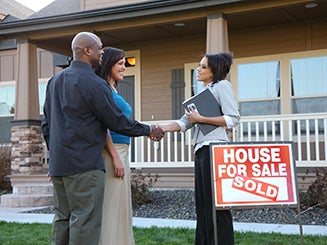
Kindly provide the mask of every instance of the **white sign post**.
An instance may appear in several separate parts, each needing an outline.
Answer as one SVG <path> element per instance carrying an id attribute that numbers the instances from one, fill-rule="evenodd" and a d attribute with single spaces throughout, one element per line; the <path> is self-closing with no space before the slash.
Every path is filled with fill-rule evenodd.
<path id="1" fill-rule="evenodd" d="M 298 207 L 301 238 L 303 245 L 302 226 L 300 216 L 300 207 L 298 199 L 299 195 L 297 189 L 295 162 L 293 155 L 293 142 L 254 142 L 252 143 L 214 143 L 210 145 L 211 160 L 212 172 L 213 206 L 214 220 L 216 219 L 215 211 L 222 209 L 265 207 L 296 206 Z M 215 228 L 215 238 L 217 242 L 216 226 Z"/>

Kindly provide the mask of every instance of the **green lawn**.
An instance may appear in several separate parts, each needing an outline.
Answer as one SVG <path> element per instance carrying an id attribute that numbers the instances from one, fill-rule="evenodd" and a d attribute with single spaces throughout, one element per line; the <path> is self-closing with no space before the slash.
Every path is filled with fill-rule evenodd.
<path id="1" fill-rule="evenodd" d="M 51 224 L 24 224 L 0 221 L 0 245 L 49 245 L 51 237 Z M 194 244 L 194 229 L 178 228 L 159 228 L 155 227 L 149 228 L 138 228 L 134 227 L 134 232 L 135 240 L 137 245 L 183 245 Z M 235 244 L 244 245 L 292 245 L 301 244 L 301 240 L 299 235 L 284 235 L 276 233 L 262 233 L 244 232 L 246 233 L 235 232 Z M 304 236 L 304 245 L 327 245 L 327 236 Z"/>

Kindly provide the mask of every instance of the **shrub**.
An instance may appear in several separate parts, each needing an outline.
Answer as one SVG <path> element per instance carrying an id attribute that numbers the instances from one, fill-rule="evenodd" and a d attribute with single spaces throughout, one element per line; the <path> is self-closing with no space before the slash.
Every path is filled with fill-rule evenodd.
<path id="1" fill-rule="evenodd" d="M 327 209 L 327 171 L 324 169 L 319 169 L 321 170 L 316 170 L 316 178 L 314 182 L 309 186 L 306 193 L 301 193 L 301 201 L 303 205 L 307 208 L 317 206 L 322 207 Z"/>
<path id="2" fill-rule="evenodd" d="M 157 173 L 156 175 L 151 175 L 150 173 L 146 174 L 143 174 L 142 171 L 136 171 L 131 174 L 131 183 L 132 203 L 134 208 L 137 205 L 148 203 L 152 201 L 150 197 L 149 196 L 149 188 L 153 187 L 156 182 L 157 182 L 158 177 Z"/>
<path id="3" fill-rule="evenodd" d="M 0 146 L 0 193 L 7 192 L 11 191 L 11 185 L 10 180 L 8 177 L 8 176 L 11 172 L 11 147 L 7 146 Z"/>

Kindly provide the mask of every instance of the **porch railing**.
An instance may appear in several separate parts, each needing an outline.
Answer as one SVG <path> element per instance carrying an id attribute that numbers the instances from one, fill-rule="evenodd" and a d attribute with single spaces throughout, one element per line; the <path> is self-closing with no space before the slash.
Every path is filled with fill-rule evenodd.
<path id="1" fill-rule="evenodd" d="M 231 131 L 231 142 L 267 142 L 284 141 L 293 142 L 294 150 L 294 156 L 297 167 L 327 167 L 327 113 L 316 113 L 311 115 L 305 114 L 280 115 L 253 117 L 242 117 L 240 124 Z M 145 137 L 138 137 L 132 138 L 130 153 L 131 168 L 165 168 L 176 167 L 181 168 L 194 167 L 193 163 L 192 130 L 189 130 L 185 133 L 174 132 L 170 133 L 166 133 L 164 138 L 159 142 L 154 142 Z M 168 124 L 172 120 L 166 120 L 162 121 L 148 121 L 143 123 L 156 124 Z M 44 152 L 44 163 L 47 164 L 48 153 Z"/>
<path id="2" fill-rule="evenodd" d="M 294 148 L 294 155 L 297 167 L 327 167 L 327 113 L 316 113 L 311 115 L 305 114 L 279 115 L 254 117 L 243 117 L 237 127 L 232 130 L 231 136 L 233 142 L 264 142 L 287 141 L 293 142 Z M 177 167 L 193 167 L 192 130 L 187 131 L 189 132 L 183 133 L 176 132 L 170 133 L 166 133 L 165 137 L 159 142 L 153 142 L 145 137 L 139 137 L 133 138 L 130 153 L 131 167 L 136 168 L 154 168 Z M 150 121 L 144 123 L 157 124 L 166 124 L 172 121 Z"/>

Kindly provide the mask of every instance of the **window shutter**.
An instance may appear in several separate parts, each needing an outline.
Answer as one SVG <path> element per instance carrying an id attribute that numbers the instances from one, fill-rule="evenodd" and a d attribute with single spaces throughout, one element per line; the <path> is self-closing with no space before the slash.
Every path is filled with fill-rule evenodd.
<path id="1" fill-rule="evenodd" d="M 185 98 L 185 94 L 184 90 L 185 86 L 184 77 L 184 69 L 173 69 L 172 72 L 171 76 L 171 80 L 172 104 L 172 119 L 177 119 L 181 117 L 184 113 L 184 110 L 182 104 Z"/>

